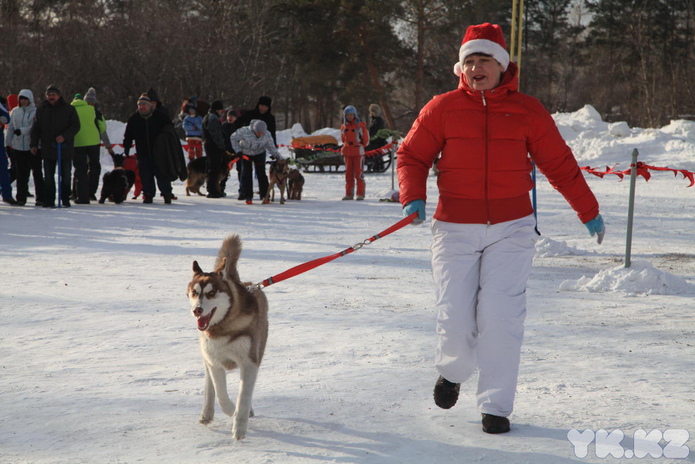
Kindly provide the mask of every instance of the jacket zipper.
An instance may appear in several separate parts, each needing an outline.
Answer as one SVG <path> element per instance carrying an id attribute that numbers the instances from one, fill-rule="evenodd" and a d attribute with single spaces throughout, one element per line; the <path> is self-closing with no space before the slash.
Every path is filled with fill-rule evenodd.
<path id="1" fill-rule="evenodd" d="M 489 111 L 484 91 L 481 91 L 481 96 L 485 114 L 484 133 L 484 209 L 488 227 L 491 225 L 489 211 L 489 200 L 488 196 L 489 184 L 489 132 Z"/>

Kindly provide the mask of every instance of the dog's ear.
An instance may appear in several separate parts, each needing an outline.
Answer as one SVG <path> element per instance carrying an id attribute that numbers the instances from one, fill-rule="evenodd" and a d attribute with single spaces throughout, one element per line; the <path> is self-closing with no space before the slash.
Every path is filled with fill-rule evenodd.
<path id="1" fill-rule="evenodd" d="M 224 272 L 226 265 L 226 261 L 227 263 L 226 257 L 223 257 L 220 261 L 219 265 L 218 266 L 215 270 L 215 272 L 219 274 L 222 277 L 224 277 Z"/>
<path id="2" fill-rule="evenodd" d="M 203 274 L 203 272 L 199 265 L 197 261 L 196 262 L 194 259 L 192 268 L 194 275 L 199 275 Z"/>

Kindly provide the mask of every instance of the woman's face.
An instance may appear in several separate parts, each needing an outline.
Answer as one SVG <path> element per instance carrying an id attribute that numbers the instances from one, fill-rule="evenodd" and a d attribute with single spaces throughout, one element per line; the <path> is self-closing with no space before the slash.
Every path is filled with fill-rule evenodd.
<path id="1" fill-rule="evenodd" d="M 347 121 L 352 121 L 353 119 L 354 121 L 355 115 L 354 113 L 347 113 L 345 116 Z"/>
<path id="2" fill-rule="evenodd" d="M 29 99 L 28 99 L 24 97 L 19 97 L 19 103 L 21 107 L 27 107 L 29 104 Z"/>
<path id="3" fill-rule="evenodd" d="M 478 54 L 472 54 L 465 58 L 463 64 L 463 73 L 466 78 L 469 85 L 473 90 L 489 90 L 498 86 L 500 82 L 503 71 L 503 67 L 495 59 L 490 56 Z"/>

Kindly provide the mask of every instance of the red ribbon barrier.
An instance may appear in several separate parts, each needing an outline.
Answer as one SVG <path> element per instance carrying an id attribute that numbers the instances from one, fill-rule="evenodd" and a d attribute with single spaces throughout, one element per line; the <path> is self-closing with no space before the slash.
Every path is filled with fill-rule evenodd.
<path id="1" fill-rule="evenodd" d="M 306 149 L 314 151 L 323 151 L 339 153 L 341 152 L 340 148 L 336 149 L 325 148 L 317 147 L 314 145 L 286 145 L 282 144 L 277 147 L 286 147 L 296 149 Z M 392 142 L 388 144 L 383 146 L 376 149 L 365 152 L 365 156 L 369 157 L 386 154 L 394 146 L 395 142 Z"/>
<path id="2" fill-rule="evenodd" d="M 636 175 L 644 177 L 647 182 L 651 177 L 650 170 L 655 171 L 668 171 L 673 172 L 676 177 L 679 173 L 683 175 L 684 179 L 688 179 L 690 183 L 688 187 L 695 185 L 695 173 L 684 169 L 675 169 L 667 167 L 660 167 L 648 165 L 642 162 L 638 162 L 636 168 Z M 617 175 L 621 180 L 627 175 L 631 175 L 632 164 L 631 168 L 626 170 L 620 171 L 615 170 L 614 167 L 607 166 L 605 171 L 587 166 L 579 168 L 598 177 L 602 178 L 607 175 Z"/>

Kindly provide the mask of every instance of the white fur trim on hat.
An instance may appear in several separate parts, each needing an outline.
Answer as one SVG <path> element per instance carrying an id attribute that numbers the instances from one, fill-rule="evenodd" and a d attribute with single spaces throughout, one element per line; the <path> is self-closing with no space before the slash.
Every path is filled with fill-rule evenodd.
<path id="1" fill-rule="evenodd" d="M 492 56 L 503 68 L 506 72 L 510 59 L 508 52 L 501 46 L 497 43 L 493 41 L 485 39 L 477 39 L 465 42 L 460 48 L 459 55 L 459 62 L 456 63 L 454 67 L 454 73 L 459 76 L 461 75 L 463 62 L 466 57 L 472 54 L 479 53 Z"/>

